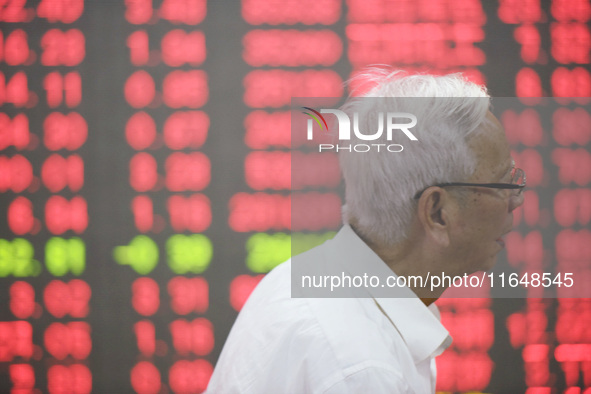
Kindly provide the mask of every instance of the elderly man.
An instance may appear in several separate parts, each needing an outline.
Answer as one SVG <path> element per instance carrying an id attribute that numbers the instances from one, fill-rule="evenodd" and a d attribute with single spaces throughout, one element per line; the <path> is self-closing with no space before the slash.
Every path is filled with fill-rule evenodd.
<path id="1" fill-rule="evenodd" d="M 491 268 L 504 244 L 502 237 L 512 227 L 512 211 L 523 203 L 522 189 L 525 185 L 525 174 L 515 166 L 501 125 L 489 110 L 489 98 L 484 88 L 467 81 L 460 76 L 405 75 L 399 72 L 372 72 L 363 76 L 374 86 L 364 97 L 395 98 L 399 109 L 414 113 L 419 120 L 416 129 L 417 141 L 405 144 L 403 152 L 360 153 L 340 151 L 340 162 L 346 186 L 346 204 L 343 208 L 344 226 L 333 239 L 277 267 L 264 278 L 246 303 L 231 331 L 208 387 L 208 393 L 435 393 L 435 358 L 451 344 L 451 338 L 439 320 L 439 314 L 434 302 L 445 290 L 444 285 L 434 288 L 412 285 L 398 290 L 396 297 L 384 297 L 383 287 L 363 289 L 365 295 L 346 298 L 310 298 L 294 287 L 292 265 L 300 264 L 329 272 L 335 265 L 347 273 L 384 272 L 400 277 L 437 275 L 463 275 Z M 393 104 L 389 101 L 368 101 L 352 97 L 340 110 L 367 119 Z"/>

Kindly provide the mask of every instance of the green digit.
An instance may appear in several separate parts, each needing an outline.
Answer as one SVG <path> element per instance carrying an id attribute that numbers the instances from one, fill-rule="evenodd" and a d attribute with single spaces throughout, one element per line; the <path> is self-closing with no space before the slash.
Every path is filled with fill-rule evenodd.
<path id="1" fill-rule="evenodd" d="M 181 234 L 175 234 L 168 239 L 166 244 L 167 254 L 167 261 L 170 268 L 174 273 L 182 275 L 189 272 L 196 273 L 201 273 L 206 270 L 210 263 L 213 253 L 213 248 L 209 239 L 205 236 L 201 234 L 195 234 L 188 236 Z"/>
<path id="2" fill-rule="evenodd" d="M 68 250 L 69 264 L 71 271 L 74 275 L 80 275 L 84 272 L 85 268 L 85 244 L 83 240 L 77 237 L 74 237 L 69 240 Z"/>
<path id="3" fill-rule="evenodd" d="M 33 259 L 34 255 L 34 247 L 28 240 L 21 238 L 15 238 L 12 242 L 14 256 L 13 269 L 13 275 L 16 277 L 37 276 L 40 272 L 40 267 L 38 267 L 39 263 Z"/>
<path id="4" fill-rule="evenodd" d="M 185 236 L 181 234 L 177 234 L 172 236 L 168 239 L 166 243 L 167 257 L 167 261 L 169 266 L 172 271 L 178 274 L 186 274 L 189 269 L 187 262 L 187 250 L 185 246 Z"/>
<path id="5" fill-rule="evenodd" d="M 128 246 L 119 246 L 114 249 L 113 256 L 118 263 L 124 265 L 130 265 L 138 274 L 145 275 L 151 272 L 157 265 L 159 257 L 159 252 L 157 244 L 150 238 L 144 235 L 139 235 L 134 237 Z"/>
<path id="6" fill-rule="evenodd" d="M 283 262 L 289 259 L 291 255 L 291 236 L 287 234 L 283 233 L 278 233 L 273 235 L 273 246 L 269 253 L 270 257 L 266 268 L 268 272 Z"/>
<path id="7" fill-rule="evenodd" d="M 291 237 L 283 233 L 270 234 L 264 233 L 258 233 L 250 237 L 246 244 L 247 252 L 248 252 L 246 262 L 248 268 L 255 273 L 267 273 L 281 263 L 289 259 L 291 252 Z"/>
<path id="8" fill-rule="evenodd" d="M 68 264 L 67 241 L 60 237 L 53 237 L 48 240 L 45 249 L 45 261 L 48 271 L 55 276 L 64 276 L 68 271 Z"/>
<path id="9" fill-rule="evenodd" d="M 247 252 L 246 265 L 252 272 L 259 273 L 263 273 L 265 270 L 265 266 L 268 259 L 269 242 L 267 233 L 259 233 L 253 235 L 247 240 L 246 245 Z"/>
<path id="10" fill-rule="evenodd" d="M 0 277 L 5 277 L 9 276 L 12 272 L 13 267 L 12 266 L 12 247 L 10 242 L 4 239 L 0 239 Z"/>
<path id="11" fill-rule="evenodd" d="M 139 235 L 134 238 L 130 244 L 131 259 L 132 263 L 131 264 L 133 269 L 138 273 L 142 275 L 145 275 L 151 272 L 156 266 L 158 262 L 159 254 L 158 248 L 155 242 L 150 238 L 143 235 Z"/>
<path id="12" fill-rule="evenodd" d="M 191 253 L 194 257 L 191 271 L 196 274 L 204 272 L 208 267 L 211 261 L 213 254 L 213 247 L 211 242 L 207 236 L 200 234 L 194 234 L 190 236 L 190 241 Z"/>

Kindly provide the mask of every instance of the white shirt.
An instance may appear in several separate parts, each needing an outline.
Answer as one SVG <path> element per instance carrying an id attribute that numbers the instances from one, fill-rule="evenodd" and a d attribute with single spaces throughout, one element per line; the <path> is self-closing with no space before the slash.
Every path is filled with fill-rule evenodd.
<path id="1" fill-rule="evenodd" d="M 311 393 L 341 394 L 346 393 L 434 393 L 436 373 L 434 357 L 442 353 L 451 343 L 451 338 L 440 322 L 437 307 L 433 304 L 427 308 L 417 296 L 406 298 L 291 298 L 291 260 L 274 269 L 259 283 L 240 313 L 225 344 L 207 389 L 208 394 L 247 393 L 260 394 L 292 393 L 296 394 Z M 359 238 L 349 226 L 344 226 L 334 239 L 302 255 L 314 264 L 321 262 L 315 260 L 337 255 L 342 257 L 354 255 L 357 264 L 386 266 L 380 258 Z"/>

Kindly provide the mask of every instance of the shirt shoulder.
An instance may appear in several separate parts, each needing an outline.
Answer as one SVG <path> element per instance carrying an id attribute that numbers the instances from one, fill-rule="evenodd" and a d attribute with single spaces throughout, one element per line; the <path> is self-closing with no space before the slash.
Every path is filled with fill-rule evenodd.
<path id="1" fill-rule="evenodd" d="M 237 318 L 221 354 L 208 387 L 208 393 L 250 393 L 285 392 L 311 393 L 366 392 L 358 387 L 376 387 L 375 392 L 410 392 L 404 382 L 403 362 L 412 362 L 403 351 L 404 345 L 401 340 L 396 344 L 396 331 L 380 312 L 372 299 L 331 299 L 291 298 L 291 261 L 277 267 L 263 279 L 254 291 Z"/>

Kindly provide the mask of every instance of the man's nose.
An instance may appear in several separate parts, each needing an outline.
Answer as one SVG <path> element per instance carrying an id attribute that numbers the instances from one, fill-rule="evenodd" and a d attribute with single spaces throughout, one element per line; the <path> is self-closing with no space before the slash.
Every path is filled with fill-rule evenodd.
<path id="1" fill-rule="evenodd" d="M 524 193 L 522 192 L 517 195 L 511 197 L 509 207 L 509 212 L 511 212 L 522 205 L 524 202 Z"/>

